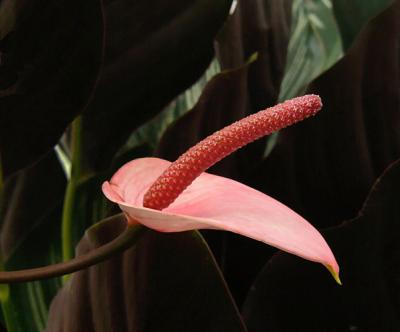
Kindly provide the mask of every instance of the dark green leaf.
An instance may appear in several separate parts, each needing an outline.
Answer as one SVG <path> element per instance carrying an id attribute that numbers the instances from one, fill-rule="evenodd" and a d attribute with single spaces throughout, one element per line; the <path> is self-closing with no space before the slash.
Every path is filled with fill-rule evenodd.
<path id="1" fill-rule="evenodd" d="M 239 1 L 235 13 L 230 16 L 218 37 L 217 50 L 217 55 L 223 69 L 232 69 L 242 66 L 252 54 L 258 53 L 258 60 L 249 68 L 248 79 L 248 91 L 253 112 L 274 104 L 278 97 L 279 89 L 283 75 L 287 50 L 290 34 L 291 6 L 293 0 L 271 0 L 267 1 L 261 0 L 245 1 Z"/>
<path id="2" fill-rule="evenodd" d="M 1 248 L 3 261 L 6 261 L 13 253 L 25 240 L 33 229 L 49 218 L 62 204 L 66 182 L 65 176 L 54 153 L 49 153 L 44 158 L 34 165 L 12 176 L 5 182 L 3 195 L 4 199 L 2 203 L 1 220 Z M 58 225 L 60 214 L 55 218 L 54 223 Z"/>
<path id="3" fill-rule="evenodd" d="M 359 33 L 369 20 L 373 18 L 394 3 L 394 0 L 370 0 L 366 1 L 362 0 L 354 0 L 350 1 L 346 0 L 333 0 L 332 2 L 337 22 L 338 22 L 343 44 L 345 49 L 349 48 Z"/>
<path id="4" fill-rule="evenodd" d="M 41 157 L 54 146 L 69 123 L 83 109 L 93 89 L 98 72 L 102 53 L 102 18 L 100 0 L 77 1 L 41 1 L 32 2 L 28 1 L 2 1 L 0 7 L 0 151 L 4 177 L 29 165 Z"/>
<path id="5" fill-rule="evenodd" d="M 244 314 L 250 331 L 254 332 L 267 330 L 272 332 L 297 331 L 398 331 L 400 327 L 399 311 L 400 307 L 400 286 L 399 282 L 400 266 L 400 248 L 398 237 L 400 230 L 400 208 L 399 204 L 400 190 L 400 160 L 390 166 L 376 182 L 357 218 L 346 222 L 339 226 L 323 232 L 338 260 L 341 270 L 342 287 L 336 285 L 324 268 L 314 263 L 310 263 L 282 252 L 275 255 L 268 263 L 258 277 L 249 294 L 244 310 Z"/>
<path id="6" fill-rule="evenodd" d="M 195 82 L 207 67 L 213 56 L 213 39 L 226 17 L 232 0 L 198 0 L 190 2 L 179 0 L 165 2 L 160 0 L 140 1 L 115 0 L 107 2 L 105 6 L 106 26 L 106 50 L 104 67 L 100 81 L 92 102 L 89 106 L 88 112 L 84 117 L 84 147 L 89 169 L 100 169 L 108 167 L 114 155 L 134 130 L 163 109 L 178 94 Z"/>
<path id="7" fill-rule="evenodd" d="M 108 261 L 75 274 L 52 302 L 47 330 L 52 332 L 61 331 L 130 331 L 134 332 L 167 331 L 180 332 L 245 331 L 239 315 L 212 257 L 204 241 L 197 232 L 189 232 L 169 235 L 148 231 L 135 247 Z M 82 254 L 109 241 L 120 233 L 126 227 L 123 218 L 115 219 L 99 225 L 87 232 L 78 247 L 78 254 Z"/>
<path id="8" fill-rule="evenodd" d="M 61 214 L 62 199 L 65 186 L 65 179 L 54 153 L 48 155 L 36 164 L 10 177 L 5 184 L 1 240 L 3 269 L 8 270 L 14 270 L 45 265 L 60 261 L 60 231 L 59 222 Z M 46 281 L 8 285 L 1 285 L 1 297 L 3 312 L 10 332 L 23 332 L 27 331 L 40 332 L 44 329 L 47 319 L 49 304 L 60 286 L 58 278 Z M 49 177 L 53 180 L 48 182 Z"/>
<path id="9" fill-rule="evenodd" d="M 366 194 L 375 180 L 388 164 L 400 156 L 400 115 L 399 111 L 400 105 L 398 87 L 400 83 L 399 54 L 400 18 L 399 5 L 392 7 L 370 22 L 346 56 L 337 64 L 313 83 L 309 91 L 320 95 L 324 105 L 323 109 L 316 117 L 281 132 L 277 146 L 259 169 L 251 175 L 253 179 L 250 183 L 257 188 L 284 202 L 315 224 L 321 227 L 336 224 L 342 220 L 354 217 Z"/>

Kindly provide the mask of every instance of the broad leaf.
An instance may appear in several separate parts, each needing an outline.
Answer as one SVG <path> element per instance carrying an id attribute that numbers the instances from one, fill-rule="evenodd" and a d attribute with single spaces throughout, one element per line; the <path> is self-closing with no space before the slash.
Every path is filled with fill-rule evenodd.
<path id="1" fill-rule="evenodd" d="M 257 52 L 258 60 L 251 67 L 248 74 L 248 91 L 253 112 L 257 111 L 271 105 L 275 104 L 279 93 L 279 89 L 283 76 L 290 33 L 291 7 L 292 0 L 258 0 L 248 1 L 240 0 L 234 13 L 229 18 L 218 36 L 217 55 L 223 69 L 233 69 L 242 66 L 250 56 Z"/>
<path id="2" fill-rule="evenodd" d="M 338 23 L 340 32 L 345 49 L 349 48 L 359 33 L 369 20 L 373 18 L 394 3 L 394 0 L 370 0 L 366 1 L 362 0 L 354 0 L 350 1 L 344 0 L 334 0 L 332 3 L 336 19 Z"/>
<path id="3" fill-rule="evenodd" d="M 130 249 L 110 260 L 75 274 L 55 298 L 51 307 L 47 331 L 130 331 L 134 332 L 167 331 L 181 332 L 192 331 L 223 331 L 242 332 L 246 331 L 212 256 L 200 235 L 194 231 L 169 235 L 148 231 L 134 248 Z M 88 231 L 80 243 L 77 250 L 78 256 L 109 241 L 120 233 L 125 228 L 125 221 L 121 217 L 103 223 Z"/>
<path id="4" fill-rule="evenodd" d="M 368 24 L 357 41 L 342 60 L 312 84 L 309 91 L 320 95 L 324 105 L 323 110 L 314 118 L 281 132 L 277 146 L 266 160 L 251 177 L 253 186 L 284 202 L 319 227 L 332 225 L 354 216 L 374 181 L 388 164 L 400 156 L 400 120 L 398 90 L 400 80 L 399 63 L 399 37 L 400 33 L 398 4 L 383 13 Z"/>
<path id="5" fill-rule="evenodd" d="M 102 49 L 102 21 L 101 4 L 99 0 L 77 1 L 79 0 L 67 1 L 1 1 L 0 6 L 0 148 L 4 177 L 35 162 L 54 146 L 69 123 L 83 109 L 94 87 L 100 64 Z"/>
<path id="6" fill-rule="evenodd" d="M 165 2 L 160 0 L 142 1 L 115 0 L 105 3 L 106 29 L 106 50 L 104 67 L 98 87 L 83 119 L 83 143 L 87 166 L 91 171 L 107 168 L 115 154 L 134 130 L 157 114 L 176 96 L 196 81 L 207 67 L 213 56 L 213 40 L 228 13 L 232 0 L 198 0 L 190 2 L 179 0 Z"/>
<path id="7" fill-rule="evenodd" d="M 65 188 L 66 180 L 56 157 L 54 153 L 49 153 L 41 161 L 11 177 L 4 184 L 1 216 L 1 249 L 3 262 L 7 260 L 13 253 L 24 241 L 29 235 L 32 230 L 50 217 L 62 204 Z M 54 221 L 56 225 L 60 217 L 59 214 Z M 49 178 L 52 182 L 47 182 Z"/>
<path id="8" fill-rule="evenodd" d="M 62 200 L 65 184 L 65 179 L 57 160 L 54 154 L 49 154 L 34 166 L 26 169 L 11 177 L 6 181 L 3 201 L 1 242 L 3 269 L 8 270 L 15 270 L 46 265 L 60 261 L 60 229 L 58 221 L 61 215 Z M 43 331 L 46 323 L 49 304 L 60 286 L 58 279 L 52 279 L 47 281 L 6 285 L 1 285 L 2 294 L 1 298 L 4 317 L 9 331 L 22 332 L 26 331 L 39 332 Z M 50 178 L 52 179 L 51 183 L 43 185 Z"/>
<path id="9" fill-rule="evenodd" d="M 272 331 L 276 332 L 291 331 L 398 331 L 400 327 L 399 311 L 400 307 L 400 286 L 398 280 L 400 269 L 400 246 L 398 241 L 400 213 L 398 198 L 400 194 L 400 160 L 389 167 L 376 182 L 357 218 L 346 222 L 339 226 L 325 231 L 324 235 L 335 253 L 341 266 L 343 286 L 339 287 L 332 282 L 323 270 L 318 267 L 281 252 L 275 255 L 268 263 L 258 277 L 250 292 L 244 308 L 244 314 L 250 331 Z"/>

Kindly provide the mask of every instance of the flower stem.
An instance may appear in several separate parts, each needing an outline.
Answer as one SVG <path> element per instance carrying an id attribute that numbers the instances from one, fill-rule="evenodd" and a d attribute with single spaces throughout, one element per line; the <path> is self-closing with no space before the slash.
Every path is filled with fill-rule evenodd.
<path id="1" fill-rule="evenodd" d="M 127 225 L 126 229 L 116 238 L 108 243 L 85 254 L 74 258 L 69 261 L 32 269 L 13 271 L 0 271 L 0 283 L 23 282 L 31 281 L 55 277 L 78 271 L 99 263 L 110 258 L 114 255 L 127 249 L 133 247 L 145 232 L 148 229 L 139 225 Z"/>

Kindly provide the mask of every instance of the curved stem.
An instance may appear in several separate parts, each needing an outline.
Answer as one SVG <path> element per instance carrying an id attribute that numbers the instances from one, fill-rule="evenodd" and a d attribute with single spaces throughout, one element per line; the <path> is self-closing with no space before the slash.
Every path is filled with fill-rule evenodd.
<path id="1" fill-rule="evenodd" d="M 138 225 L 133 226 L 127 225 L 126 229 L 116 238 L 108 243 L 85 254 L 77 257 L 69 261 L 37 268 L 14 271 L 0 271 L 0 283 L 10 283 L 31 281 L 64 275 L 84 269 L 108 259 L 115 254 L 123 251 L 135 245 L 137 241 L 147 229 L 145 227 Z"/>

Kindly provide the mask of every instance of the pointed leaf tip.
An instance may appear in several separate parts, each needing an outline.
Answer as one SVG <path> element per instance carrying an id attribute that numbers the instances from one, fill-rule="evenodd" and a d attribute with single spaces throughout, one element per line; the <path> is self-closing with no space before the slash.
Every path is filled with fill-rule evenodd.
<path id="1" fill-rule="evenodd" d="M 342 286 L 342 283 L 339 276 L 339 272 L 338 272 L 330 265 L 325 265 L 325 266 L 328 270 L 338 285 Z"/>

